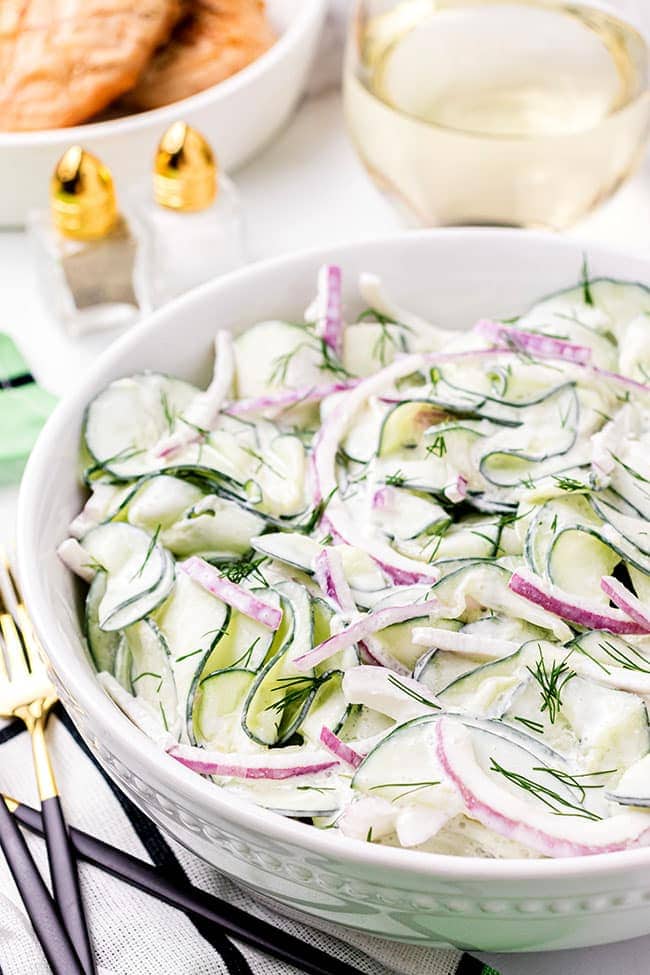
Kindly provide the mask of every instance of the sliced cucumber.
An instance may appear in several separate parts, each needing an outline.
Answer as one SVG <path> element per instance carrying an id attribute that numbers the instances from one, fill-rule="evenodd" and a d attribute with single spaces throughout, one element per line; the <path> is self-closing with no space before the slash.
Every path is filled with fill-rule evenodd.
<path id="1" fill-rule="evenodd" d="M 635 806 L 643 808 L 650 808 L 650 755 L 646 755 L 628 768 L 615 786 L 605 795 L 609 800 L 623 806 Z"/>
<path id="2" fill-rule="evenodd" d="M 113 675 L 123 688 L 130 693 L 134 693 L 131 679 L 132 673 L 133 661 L 129 645 L 125 636 L 121 633 L 119 643 L 115 659 Z"/>
<path id="3" fill-rule="evenodd" d="M 340 730 L 347 718 L 351 707 L 347 702 L 342 691 L 342 686 L 343 671 L 335 670 L 321 676 L 321 682 L 314 695 L 309 708 L 296 729 L 305 741 L 317 745 L 320 741 L 320 733 L 324 726 L 336 733 Z"/>
<path id="4" fill-rule="evenodd" d="M 124 632 L 131 657 L 131 685 L 136 696 L 144 699 L 160 717 L 162 725 L 166 731 L 173 732 L 178 729 L 178 699 L 167 645 L 163 635 L 153 620 L 146 619 L 132 625 Z"/>
<path id="5" fill-rule="evenodd" d="M 90 586 L 86 597 L 85 608 L 85 633 L 91 656 L 97 671 L 105 671 L 115 675 L 116 660 L 122 637 L 118 631 L 103 631 L 99 625 L 99 607 L 106 593 L 107 577 L 106 572 L 98 570 Z"/>
<path id="6" fill-rule="evenodd" d="M 112 381 L 87 407 L 83 429 L 84 442 L 97 470 L 119 479 L 132 479 L 164 466 L 160 459 L 150 455 L 150 449 L 166 434 L 171 432 L 178 418 L 199 392 L 197 388 L 185 382 L 157 373 L 143 373 Z"/>
<path id="7" fill-rule="evenodd" d="M 184 714 L 188 711 L 191 687 L 197 676 L 201 673 L 212 650 L 222 638 L 228 627 L 230 611 L 227 606 L 192 580 L 184 573 L 179 573 L 175 586 L 168 600 L 156 611 L 155 619 L 167 643 L 180 706 Z"/>
<path id="8" fill-rule="evenodd" d="M 298 671 L 292 662 L 313 646 L 313 627 L 310 601 L 307 591 L 296 583 L 285 582 L 276 586 L 281 595 L 284 612 L 282 624 L 276 632 L 270 651 L 270 657 L 258 674 L 245 701 L 242 712 L 242 726 L 247 735 L 260 744 L 271 746 L 288 741 L 296 730 L 311 705 L 318 686 L 312 671 Z"/>
<path id="9" fill-rule="evenodd" d="M 295 532 L 274 532 L 251 539 L 251 547 L 256 551 L 271 558 L 311 574 L 314 570 L 314 560 L 322 549 L 322 545 L 303 534 Z"/>
<path id="10" fill-rule="evenodd" d="M 575 637 L 571 642 L 567 644 L 567 648 L 573 648 L 601 666 L 606 673 L 608 668 L 619 667 L 627 670 L 650 674 L 650 647 L 646 645 L 636 645 L 615 634 L 600 630 L 591 630 Z"/>
<path id="11" fill-rule="evenodd" d="M 636 547 L 642 555 L 650 557 L 650 532 L 647 521 L 632 514 L 626 514 L 597 495 L 592 495 L 590 500 L 595 511 L 602 520 L 606 522 L 623 538 L 630 544 Z"/>
<path id="12" fill-rule="evenodd" d="M 377 456 L 384 457 L 396 452 L 415 449 L 420 447 L 425 433 L 428 429 L 445 419 L 445 411 L 428 400 L 412 400 L 402 402 L 391 408 L 384 419 L 379 434 L 379 439 L 377 447 Z"/>
<path id="13" fill-rule="evenodd" d="M 626 768 L 647 754 L 650 749 L 650 734 L 646 704 L 637 695 L 602 686 L 591 680 L 576 677 L 567 683 L 562 694 L 562 712 L 580 741 L 581 765 L 588 772 L 607 771 L 617 779 Z"/>
<path id="14" fill-rule="evenodd" d="M 195 553 L 211 559 L 242 556 L 251 549 L 251 540 L 264 529 L 265 522 L 262 517 L 244 509 L 234 502 L 214 495 L 209 495 L 183 513 L 182 517 L 161 532 L 161 542 L 178 558 L 185 558 Z"/>
<path id="15" fill-rule="evenodd" d="M 573 527 L 566 527 L 557 532 L 548 551 L 546 574 L 551 581 L 565 591 L 576 593 L 592 600 L 607 603 L 607 598 L 601 588 L 600 581 L 603 576 L 610 575 L 621 559 L 620 555 L 609 545 L 603 542 L 599 533 L 594 529 L 587 526 L 578 525 Z"/>
<path id="16" fill-rule="evenodd" d="M 469 656 L 461 655 L 452 651 L 434 649 L 427 652 L 418 659 L 413 671 L 413 677 L 425 686 L 435 695 L 462 676 L 474 670 L 481 665 L 482 661 Z"/>
<path id="17" fill-rule="evenodd" d="M 540 576 L 546 576 L 548 569 L 548 558 L 551 547 L 558 531 L 569 525 L 574 526 L 578 524 L 599 525 L 599 520 L 594 515 L 586 499 L 580 495 L 560 497 L 548 501 L 539 508 L 535 509 L 529 521 L 524 544 L 524 554 L 531 569 Z"/>
<path id="18" fill-rule="evenodd" d="M 226 750 L 234 730 L 239 724 L 241 706 L 255 678 L 255 672 L 242 668 L 233 667 L 221 670 L 217 670 L 200 678 L 192 702 L 191 721 L 196 743 L 203 746 Z"/>
<path id="19" fill-rule="evenodd" d="M 408 490 L 396 488 L 387 488 L 380 495 L 380 503 L 373 506 L 372 515 L 373 522 L 385 533 L 392 538 L 401 540 L 418 538 L 419 536 L 432 534 L 441 535 L 452 524 L 452 519 L 442 507 L 427 497 L 420 496 Z"/>
<path id="20" fill-rule="evenodd" d="M 437 697 L 445 708 L 461 708 L 470 713 L 489 716 L 502 714 L 504 703 L 527 676 L 527 667 L 533 663 L 535 654 L 531 644 L 526 644 L 514 653 L 499 660 L 481 665 L 463 674 L 439 691 Z"/>
<path id="21" fill-rule="evenodd" d="M 391 801 L 396 804 L 415 802 L 436 806 L 440 803 L 441 784 L 444 778 L 437 759 L 434 733 L 438 716 L 423 716 L 406 722 L 387 734 L 366 756 L 352 778 L 352 786 L 354 790 Z"/>
<path id="22" fill-rule="evenodd" d="M 187 509 L 201 500 L 203 496 L 202 490 L 188 481 L 165 474 L 154 474 L 142 478 L 133 494 L 129 498 L 127 508 L 127 519 L 129 523 L 150 533 L 167 528 L 180 518 Z"/>
<path id="23" fill-rule="evenodd" d="M 145 617 L 155 610 L 168 595 L 174 583 L 175 571 L 172 557 L 156 542 L 156 538 L 139 529 L 124 523 L 115 522 L 102 525 L 88 533 L 83 540 L 83 546 L 92 560 L 106 572 L 107 576 L 105 592 L 98 606 L 99 627 L 103 630 L 120 630 Z"/>

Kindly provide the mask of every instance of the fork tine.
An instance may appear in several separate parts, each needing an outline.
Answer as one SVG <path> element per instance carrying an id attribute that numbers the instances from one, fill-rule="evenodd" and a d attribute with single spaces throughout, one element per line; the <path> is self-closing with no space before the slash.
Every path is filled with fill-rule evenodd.
<path id="1" fill-rule="evenodd" d="M 10 564 L 5 552 L 0 547 L 0 604 L 3 600 L 16 623 L 22 639 L 22 652 L 28 669 L 32 673 L 44 666 L 41 647 L 22 600 L 22 596 Z"/>
<path id="2" fill-rule="evenodd" d="M 7 668 L 4 645 L 4 641 L 0 636 L 0 683 L 9 680 L 9 674 Z M 2 610 L 2 603 L 0 599 L 0 610 Z"/>
<path id="3" fill-rule="evenodd" d="M 0 629 L 4 642 L 9 674 L 10 679 L 13 680 L 28 673 L 29 669 L 28 660 L 13 617 L 4 612 L 0 617 Z"/>
<path id="4" fill-rule="evenodd" d="M 3 608 L 2 604 L 4 603 L 4 611 L 13 614 L 20 600 L 19 599 L 17 587 L 6 552 L 2 546 L 0 546 L 0 612 Z"/>

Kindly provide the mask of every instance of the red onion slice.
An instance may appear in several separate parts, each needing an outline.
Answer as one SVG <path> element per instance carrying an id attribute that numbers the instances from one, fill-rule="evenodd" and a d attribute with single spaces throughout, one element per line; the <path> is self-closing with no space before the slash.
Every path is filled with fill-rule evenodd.
<path id="1" fill-rule="evenodd" d="M 369 613 L 357 622 L 352 624 L 306 653 L 296 658 L 294 664 L 298 670 L 306 670 L 320 663 L 336 653 L 360 641 L 372 634 L 391 625 L 427 615 L 441 608 L 438 599 L 430 599 L 414 605 L 391 607 Z"/>
<path id="2" fill-rule="evenodd" d="M 507 348 L 514 348 L 542 357 L 559 359 L 585 366 L 591 360 L 591 349 L 574 343 L 537 333 L 527 331 L 495 321 L 481 318 L 474 327 L 474 332 L 483 337 L 499 344 L 503 343 Z"/>
<path id="3" fill-rule="evenodd" d="M 267 395 L 234 401 L 226 405 L 225 410 L 229 415 L 238 416 L 261 413 L 268 411 L 279 412 L 298 404 L 319 402 L 333 394 L 352 389 L 361 381 L 352 379 L 318 386 L 301 387 L 296 389 L 289 389 L 280 393 Z"/>
<path id="4" fill-rule="evenodd" d="M 334 265 L 324 265 L 319 269 L 318 278 L 317 297 L 305 313 L 305 318 L 316 321 L 316 332 L 333 351 L 339 357 L 342 351 L 344 326 L 342 314 L 342 297 L 341 288 L 342 274 L 340 266 Z"/>
<path id="5" fill-rule="evenodd" d="M 632 621 L 627 615 L 616 610 L 611 610 L 567 592 L 542 579 L 535 574 L 522 569 L 515 572 L 509 582 L 509 588 L 522 597 L 540 606 L 547 611 L 562 618 L 591 629 L 601 629 L 620 634 L 643 634 L 648 632 L 648 628 Z"/>
<path id="6" fill-rule="evenodd" d="M 647 607 L 618 580 L 611 576 L 604 576 L 601 580 L 601 588 L 616 606 L 628 617 L 641 627 L 646 632 L 650 632 L 650 612 Z"/>
<path id="7" fill-rule="evenodd" d="M 320 741 L 323 746 L 342 762 L 356 769 L 360 765 L 363 760 L 363 756 L 356 751 L 341 739 L 330 729 L 323 725 L 320 734 Z"/>
<path id="8" fill-rule="evenodd" d="M 251 618 L 273 630 L 277 630 L 282 622 L 283 611 L 263 601 L 243 587 L 229 580 L 213 566 L 198 556 L 193 556 L 177 566 L 194 581 L 224 602 Z"/>
<path id="9" fill-rule="evenodd" d="M 294 753 L 288 754 L 277 751 L 258 756 L 246 754 L 224 753 L 186 745 L 175 745 L 168 750 L 168 754 L 182 764 L 200 774 L 249 779 L 283 780 L 327 771 L 337 766 L 338 762 L 321 755 L 304 753 L 298 755 Z"/>
<path id="10" fill-rule="evenodd" d="M 315 578 L 324 594 L 333 603 L 345 614 L 356 614 L 357 608 L 350 587 L 344 574 L 341 556 L 336 550 L 330 547 L 325 547 L 318 555 L 314 562 Z"/>

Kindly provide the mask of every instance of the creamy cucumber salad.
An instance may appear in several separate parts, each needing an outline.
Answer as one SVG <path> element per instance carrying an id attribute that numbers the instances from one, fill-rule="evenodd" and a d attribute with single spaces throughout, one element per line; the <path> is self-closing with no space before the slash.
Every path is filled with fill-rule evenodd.
<path id="1" fill-rule="evenodd" d="M 584 277 L 577 286 L 544 299 L 515 320 L 467 322 L 468 331 L 448 331 L 395 304 L 376 275 L 360 275 L 361 315 L 351 316 L 341 302 L 341 268 L 325 265 L 303 322 L 263 321 L 237 337 L 218 331 L 213 379 L 205 390 L 165 374 L 141 373 L 113 381 L 88 406 L 83 425 L 82 466 L 90 496 L 59 550 L 63 561 L 88 583 L 84 621 L 88 650 L 104 687 L 117 705 L 173 759 L 260 806 L 360 840 L 459 855 L 501 857 L 572 856 L 619 850 L 650 842 L 650 290 L 639 284 Z"/>

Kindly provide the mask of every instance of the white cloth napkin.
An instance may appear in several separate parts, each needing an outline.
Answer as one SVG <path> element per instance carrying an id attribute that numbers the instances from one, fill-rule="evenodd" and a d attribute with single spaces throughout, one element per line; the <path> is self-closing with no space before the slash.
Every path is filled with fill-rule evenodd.
<path id="1" fill-rule="evenodd" d="M 457 951 L 433 951 L 372 938 L 357 932 L 323 924 L 320 931 L 277 915 L 164 835 L 123 796 L 119 796 L 81 744 L 71 723 L 62 713 L 49 719 L 48 735 L 66 816 L 69 823 L 147 861 L 162 865 L 217 896 L 292 933 L 351 964 L 367 975 L 481 975 L 482 965 Z M 229 939 L 207 926 L 195 925 L 187 916 L 89 865 L 80 864 L 81 886 L 99 969 L 102 975 L 293 975 L 297 970 Z M 49 969 L 22 907 L 21 901 L 4 861 L 0 855 L 0 975 L 48 975 Z M 30 805 L 38 807 L 28 737 L 19 723 L 0 730 L 0 790 Z M 47 877 L 47 864 L 43 840 L 27 835 L 31 850 L 42 873 Z"/>

